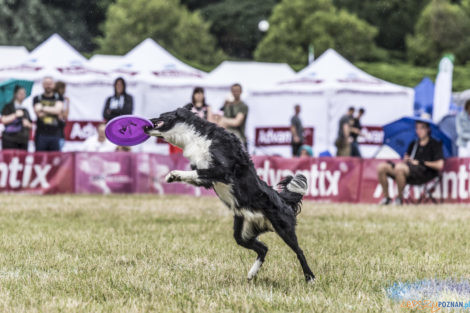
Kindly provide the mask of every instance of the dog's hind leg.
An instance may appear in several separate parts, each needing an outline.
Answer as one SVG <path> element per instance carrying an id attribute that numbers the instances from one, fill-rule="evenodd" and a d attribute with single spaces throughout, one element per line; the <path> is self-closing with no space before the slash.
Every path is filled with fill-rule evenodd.
<path id="1" fill-rule="evenodd" d="M 257 274 L 259 270 L 265 259 L 265 257 L 268 251 L 268 247 L 263 243 L 256 238 L 261 233 L 249 224 L 251 223 L 242 216 L 237 216 L 237 214 L 234 218 L 234 237 L 237 243 L 241 246 L 254 251 L 257 253 L 257 259 L 248 273 L 248 280 L 253 279 Z"/>
<path id="2" fill-rule="evenodd" d="M 312 272 L 307 262 L 303 252 L 299 246 L 297 238 L 295 231 L 295 220 L 287 222 L 280 219 L 272 219 L 271 222 L 276 232 L 293 251 L 295 252 L 303 270 L 305 278 L 308 283 L 313 283 L 315 279 L 315 276 Z"/>

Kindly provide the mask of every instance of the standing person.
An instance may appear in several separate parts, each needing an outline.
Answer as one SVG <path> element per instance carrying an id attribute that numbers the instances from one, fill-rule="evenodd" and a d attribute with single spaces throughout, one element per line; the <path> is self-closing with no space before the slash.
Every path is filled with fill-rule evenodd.
<path id="1" fill-rule="evenodd" d="M 63 105 L 63 109 L 59 117 L 59 124 L 61 128 L 60 150 L 62 150 L 65 143 L 65 137 L 64 130 L 68 119 L 70 108 L 70 100 L 68 96 L 65 96 L 66 88 L 66 84 L 62 81 L 57 81 L 55 84 L 55 93 L 56 93 L 64 99 Z"/>
<path id="2" fill-rule="evenodd" d="M 386 205 L 390 204 L 392 200 L 389 194 L 387 177 L 390 177 L 394 179 L 397 185 L 398 191 L 398 195 L 394 203 L 400 206 L 403 202 L 403 191 L 406 184 L 417 185 L 423 184 L 431 180 L 438 175 L 444 166 L 444 159 L 442 147 L 442 143 L 438 141 L 430 136 L 430 125 L 424 122 L 417 121 L 415 125 L 415 129 L 418 139 L 411 142 L 409 146 L 402 162 L 395 164 L 391 161 L 380 163 L 377 169 L 378 177 L 384 196 L 379 204 Z"/>
<path id="3" fill-rule="evenodd" d="M 62 128 L 59 121 L 61 115 L 63 110 L 63 97 L 54 92 L 54 81 L 52 77 L 45 77 L 43 81 L 43 86 L 44 90 L 43 94 L 34 97 L 33 101 L 34 111 L 37 116 L 37 125 L 35 137 L 35 141 L 36 151 L 60 151 L 60 144 Z"/>
<path id="4" fill-rule="evenodd" d="M 352 122 L 355 110 L 354 107 L 349 107 L 347 114 L 343 115 L 339 121 L 338 132 L 338 136 L 335 142 L 335 146 L 337 147 L 337 156 L 351 156 L 351 146 L 349 140 L 349 138 L 351 131 Z"/>
<path id="5" fill-rule="evenodd" d="M 350 137 L 352 138 L 351 147 L 351 156 L 356 157 L 361 157 L 360 149 L 359 148 L 358 138 L 360 135 L 360 131 L 361 133 L 362 126 L 360 121 L 365 112 L 364 108 L 359 108 L 357 116 L 353 119 L 352 126 L 350 132 Z"/>
<path id="6" fill-rule="evenodd" d="M 191 103 L 193 106 L 191 110 L 194 113 L 200 117 L 211 122 L 213 122 L 213 117 L 212 113 L 211 108 L 206 102 L 204 93 L 204 89 L 201 87 L 195 87 L 192 94 Z"/>
<path id="7" fill-rule="evenodd" d="M 0 121 L 5 125 L 2 138 L 2 150 L 13 149 L 28 150 L 28 144 L 30 131 L 32 127 L 32 122 L 28 110 L 24 107 L 23 102 L 26 97 L 26 90 L 22 87 L 17 85 L 14 89 L 14 95 L 13 99 L 10 103 L 6 104 L 1 113 L 1 117 Z"/>
<path id="8" fill-rule="evenodd" d="M 470 157 L 470 100 L 467 100 L 464 107 L 464 110 L 458 114 L 456 122 L 457 139 L 458 153 L 459 157 Z"/>
<path id="9" fill-rule="evenodd" d="M 133 97 L 126 92 L 126 84 L 123 78 L 120 77 L 115 80 L 114 85 L 114 94 L 106 99 L 105 105 L 103 111 L 103 117 L 106 122 L 120 115 L 133 114 Z"/>
<path id="10" fill-rule="evenodd" d="M 226 128 L 230 132 L 236 135 L 240 140 L 245 147 L 246 150 L 247 146 L 247 142 L 245 132 L 246 120 L 248 112 L 248 106 L 241 100 L 242 88 L 240 84 L 237 83 L 231 86 L 231 92 L 235 101 L 226 103 L 223 108 L 224 115 L 218 122 L 219 126 Z"/>
<path id="11" fill-rule="evenodd" d="M 304 131 L 302 123 L 299 117 L 301 110 L 300 104 L 296 104 L 294 108 L 295 112 L 294 116 L 292 116 L 291 121 L 291 126 L 290 128 L 292 136 L 291 144 L 292 148 L 292 157 L 296 157 L 300 156 L 300 149 L 303 143 L 304 139 L 303 133 Z"/>

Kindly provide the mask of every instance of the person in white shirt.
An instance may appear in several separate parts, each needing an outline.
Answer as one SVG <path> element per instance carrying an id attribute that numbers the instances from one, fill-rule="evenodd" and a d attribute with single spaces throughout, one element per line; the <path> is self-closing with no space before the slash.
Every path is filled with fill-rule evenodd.
<path id="1" fill-rule="evenodd" d="M 457 138 L 457 144 L 459 148 L 459 157 L 470 157 L 470 100 L 467 100 L 465 104 L 464 109 L 457 117 L 456 122 L 456 129 L 458 137 Z"/>
<path id="2" fill-rule="evenodd" d="M 97 134 L 94 135 L 85 140 L 82 147 L 82 151 L 93 152 L 111 152 L 116 150 L 116 146 L 107 139 L 105 134 L 105 130 L 106 124 L 101 122 L 97 127 Z"/>

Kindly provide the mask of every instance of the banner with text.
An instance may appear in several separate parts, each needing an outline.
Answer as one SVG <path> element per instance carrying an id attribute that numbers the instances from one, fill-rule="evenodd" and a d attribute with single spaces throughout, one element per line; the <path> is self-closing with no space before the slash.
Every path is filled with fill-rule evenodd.
<path id="1" fill-rule="evenodd" d="M 148 153 L 137 154 L 122 152 L 98 153 L 28 153 L 20 151 L 1 151 L 0 156 L 0 192 L 49 194 L 56 193 L 87 193 L 98 194 L 131 193 L 180 194 L 196 196 L 205 195 L 214 195 L 213 191 L 181 183 L 166 183 L 165 176 L 172 170 L 190 170 L 189 161 L 181 155 L 163 155 Z M 309 188 L 305 198 L 313 201 L 364 203 L 378 203 L 382 196 L 382 189 L 377 178 L 377 167 L 383 160 L 351 158 L 290 158 L 259 156 L 252 157 L 258 176 L 270 185 L 275 186 L 286 176 L 302 172 L 307 178 Z M 470 203 L 470 158 L 451 158 L 446 160 L 441 182 L 433 191 L 433 198 L 450 203 Z M 405 198 L 417 199 L 422 192 L 422 187 L 408 186 L 405 190 Z M 397 195 L 397 189 L 393 180 L 389 179 L 389 193 L 392 197 Z"/>

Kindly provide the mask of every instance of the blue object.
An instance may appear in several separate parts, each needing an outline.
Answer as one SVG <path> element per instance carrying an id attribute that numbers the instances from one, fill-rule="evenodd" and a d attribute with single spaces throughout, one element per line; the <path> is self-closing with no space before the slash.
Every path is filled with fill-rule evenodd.
<path id="1" fill-rule="evenodd" d="M 452 155 L 456 156 L 457 154 L 458 156 L 458 148 L 456 144 L 458 135 L 457 133 L 456 126 L 456 121 L 457 115 L 455 114 L 450 114 L 445 116 L 444 116 L 438 124 L 439 129 L 446 135 L 451 139 L 452 145 Z"/>
<path id="2" fill-rule="evenodd" d="M 428 113 L 431 117 L 433 112 L 434 90 L 434 84 L 430 78 L 426 77 L 413 89 L 415 90 L 414 109 L 414 116 L 420 116 L 424 113 Z"/>
<path id="3" fill-rule="evenodd" d="M 13 100 L 14 90 L 17 85 L 21 86 L 21 87 L 25 88 L 26 92 L 26 97 L 30 96 L 34 82 L 32 81 L 24 80 L 10 79 L 0 83 L 0 112 L 2 111 L 4 106 L 8 103 Z"/>
<path id="4" fill-rule="evenodd" d="M 327 150 L 324 151 L 320 153 L 319 152 L 319 157 L 332 157 L 332 154 Z"/>
<path id="5" fill-rule="evenodd" d="M 311 146 L 307 145 L 302 145 L 300 149 L 301 151 L 304 150 L 307 152 L 308 156 L 311 156 L 312 158 L 313 154 L 313 150 Z"/>
<path id="6" fill-rule="evenodd" d="M 397 152 L 402 157 L 403 157 L 410 143 L 417 139 L 415 128 L 416 121 L 424 122 L 429 124 L 431 128 L 431 137 L 442 142 L 443 153 L 445 158 L 455 156 L 453 152 L 451 139 L 435 124 L 431 120 L 415 117 L 405 117 L 385 125 L 383 128 L 384 132 L 384 139 L 383 143 L 387 145 Z"/>

